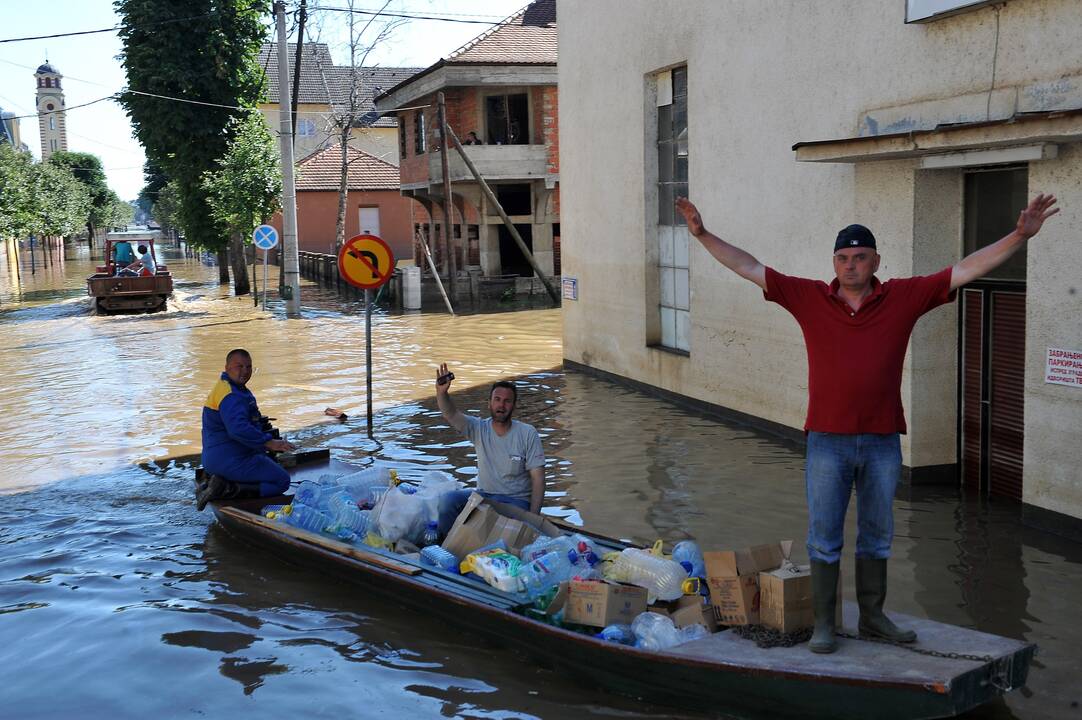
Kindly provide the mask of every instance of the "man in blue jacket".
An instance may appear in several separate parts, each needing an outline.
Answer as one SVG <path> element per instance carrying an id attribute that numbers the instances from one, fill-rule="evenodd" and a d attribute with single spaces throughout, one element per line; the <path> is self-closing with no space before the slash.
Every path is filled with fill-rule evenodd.
<path id="1" fill-rule="evenodd" d="M 260 412 L 253 394 L 245 385 L 253 373 L 252 358 L 245 349 L 234 349 L 227 354 L 225 370 L 207 398 L 202 413 L 202 457 L 204 469 L 209 479 L 196 492 L 197 509 L 201 511 L 210 500 L 273 496 L 283 493 L 289 486 L 289 474 L 268 455 L 267 451 L 284 452 L 295 450 L 295 445 L 277 438 L 262 428 Z"/>

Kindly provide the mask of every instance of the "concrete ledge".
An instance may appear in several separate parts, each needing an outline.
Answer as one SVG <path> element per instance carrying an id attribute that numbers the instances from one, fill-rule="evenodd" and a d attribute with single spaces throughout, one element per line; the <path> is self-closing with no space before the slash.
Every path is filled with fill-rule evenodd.
<path id="1" fill-rule="evenodd" d="M 1031 527 L 1066 538 L 1075 542 L 1082 542 L 1082 518 L 1078 518 L 1026 503 L 1022 503 L 1022 524 Z"/>
<path id="2" fill-rule="evenodd" d="M 564 363 L 565 370 L 571 370 L 629 387 L 645 394 L 665 400 L 683 408 L 692 410 L 722 421 L 748 426 L 774 436 L 791 444 L 797 449 L 803 450 L 805 446 L 805 438 L 802 430 L 771 421 L 719 405 L 676 393 L 613 373 L 579 363 L 565 358 Z"/>
<path id="3" fill-rule="evenodd" d="M 956 486 L 960 485 L 959 467 L 957 463 L 913 467 L 903 466 L 901 483 L 911 485 L 945 485 Z"/>

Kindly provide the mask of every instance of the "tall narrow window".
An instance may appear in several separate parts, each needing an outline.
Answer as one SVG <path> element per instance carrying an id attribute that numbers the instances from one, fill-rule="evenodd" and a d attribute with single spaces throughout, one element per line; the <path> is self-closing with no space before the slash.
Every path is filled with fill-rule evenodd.
<path id="1" fill-rule="evenodd" d="M 402 159 L 406 158 L 407 154 L 406 128 L 405 123 L 405 118 L 400 116 L 398 119 L 398 132 L 399 154 L 400 158 Z"/>
<path id="2" fill-rule="evenodd" d="M 486 97 L 485 105 L 486 117 L 486 143 L 493 145 L 528 144 L 530 136 L 528 98 L 526 92 L 503 95 L 494 95 Z"/>
<path id="3" fill-rule="evenodd" d="M 49 129 L 51 130 L 56 130 L 55 115 L 50 115 L 49 120 Z"/>
<path id="4" fill-rule="evenodd" d="M 657 107 L 658 129 L 657 145 L 658 155 L 658 225 L 660 289 L 659 305 L 662 346 L 686 352 L 690 350 L 690 319 L 689 234 L 682 217 L 674 208 L 675 197 L 688 195 L 688 148 L 687 67 L 681 67 L 659 74 Z"/>
<path id="5" fill-rule="evenodd" d="M 419 109 L 414 116 L 414 142 L 415 146 L 414 150 L 416 155 L 424 154 L 426 151 L 426 131 L 424 111 Z"/>

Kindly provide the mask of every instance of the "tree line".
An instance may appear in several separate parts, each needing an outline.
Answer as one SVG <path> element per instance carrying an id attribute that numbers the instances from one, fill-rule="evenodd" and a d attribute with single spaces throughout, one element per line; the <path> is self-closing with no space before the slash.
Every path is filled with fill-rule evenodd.
<path id="1" fill-rule="evenodd" d="M 88 153 L 62 151 L 54 153 L 46 162 L 35 162 L 30 154 L 3 144 L 0 148 L 0 238 L 23 238 L 31 236 L 64 237 L 73 235 L 85 228 L 92 244 L 98 229 L 125 225 L 133 218 L 134 208 L 122 200 L 108 187 L 100 158 Z"/>

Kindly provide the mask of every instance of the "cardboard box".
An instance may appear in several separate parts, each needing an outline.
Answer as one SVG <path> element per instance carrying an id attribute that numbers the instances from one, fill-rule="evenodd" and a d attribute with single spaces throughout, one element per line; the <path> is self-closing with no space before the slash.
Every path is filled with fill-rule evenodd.
<path id="1" fill-rule="evenodd" d="M 758 624 L 760 620 L 760 605 L 759 572 L 778 568 L 789 555 L 793 541 L 784 541 L 780 543 L 764 545 L 733 551 L 717 551 L 704 553 L 708 585 L 716 619 L 721 624 L 731 626 L 735 625 Z"/>
<path id="2" fill-rule="evenodd" d="M 460 560 L 473 551 L 502 539 L 510 550 L 516 554 L 519 550 L 535 540 L 540 533 L 553 538 L 562 534 L 558 528 L 545 518 L 513 506 L 484 499 L 479 493 L 473 493 L 445 537 L 442 547 L 452 553 Z"/>
<path id="3" fill-rule="evenodd" d="M 604 581 L 589 581 L 573 580 L 568 583 L 568 590 L 564 610 L 564 622 L 574 623 L 602 628 L 614 623 L 630 624 L 636 617 L 647 610 L 647 590 L 636 586 Z"/>
<path id="4" fill-rule="evenodd" d="M 787 562 L 782 567 L 774 570 L 760 573 L 760 620 L 763 625 L 788 633 L 814 626 L 814 612 L 810 569 L 810 565 L 797 565 Z M 839 629 L 842 625 L 842 578 L 839 572 L 836 609 L 836 624 Z"/>
<path id="5" fill-rule="evenodd" d="M 814 611 L 812 603 L 812 585 L 809 565 L 798 566 L 787 563 L 785 567 L 759 573 L 760 590 L 760 621 L 764 626 L 777 629 L 785 634 L 814 626 Z"/>
<path id="6" fill-rule="evenodd" d="M 694 624 L 702 624 L 712 633 L 717 631 L 718 626 L 712 605 L 704 603 L 699 595 L 689 596 L 677 600 L 677 608 L 669 613 L 674 624 L 678 629 Z"/>

